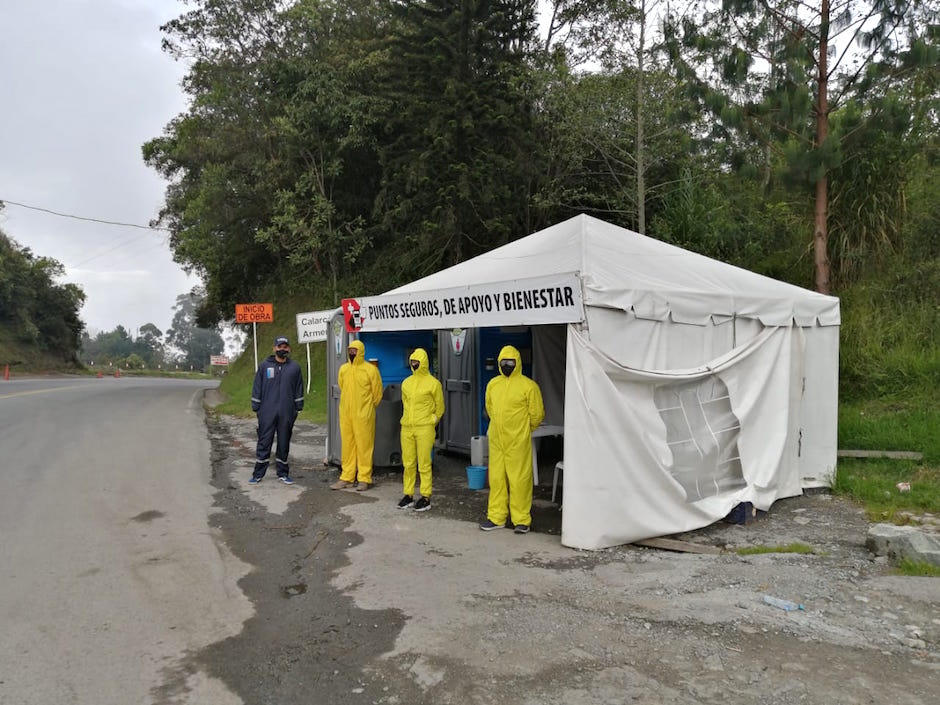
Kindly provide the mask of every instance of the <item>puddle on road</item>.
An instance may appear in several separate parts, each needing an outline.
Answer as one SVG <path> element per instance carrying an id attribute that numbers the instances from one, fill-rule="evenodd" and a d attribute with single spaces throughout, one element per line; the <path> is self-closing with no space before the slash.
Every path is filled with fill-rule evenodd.
<path id="1" fill-rule="evenodd" d="M 156 510 L 148 510 L 133 517 L 129 520 L 143 523 L 155 520 L 164 516 L 164 513 Z"/>
<path id="2" fill-rule="evenodd" d="M 307 589 L 307 585 L 304 583 L 298 583 L 298 584 L 287 586 L 281 586 L 281 592 L 283 597 L 288 599 L 292 597 L 304 594 Z"/>

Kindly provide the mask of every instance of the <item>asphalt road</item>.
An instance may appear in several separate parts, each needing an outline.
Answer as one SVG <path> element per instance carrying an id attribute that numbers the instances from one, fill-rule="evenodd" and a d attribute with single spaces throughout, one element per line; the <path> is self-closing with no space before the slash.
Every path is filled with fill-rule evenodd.
<path id="1" fill-rule="evenodd" d="M 210 452 L 202 404 L 206 382 L 108 377 L 104 378 L 16 379 L 0 382 L 0 576 L 0 704 L 20 705 L 149 703 L 167 696 L 168 675 L 186 654 L 238 632 L 254 608 L 235 585 L 249 568 L 231 555 L 208 523 L 212 502 Z M 180 684 L 194 703 L 241 703 L 221 682 L 190 668 Z"/>

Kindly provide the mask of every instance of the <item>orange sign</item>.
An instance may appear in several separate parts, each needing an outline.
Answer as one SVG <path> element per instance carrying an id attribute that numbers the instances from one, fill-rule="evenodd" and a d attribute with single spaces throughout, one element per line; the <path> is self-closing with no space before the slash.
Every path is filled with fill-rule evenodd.
<path id="1" fill-rule="evenodd" d="M 236 316 L 236 323 L 268 323 L 273 322 L 273 304 L 269 303 L 246 303 L 244 304 L 236 304 L 235 310 Z"/>

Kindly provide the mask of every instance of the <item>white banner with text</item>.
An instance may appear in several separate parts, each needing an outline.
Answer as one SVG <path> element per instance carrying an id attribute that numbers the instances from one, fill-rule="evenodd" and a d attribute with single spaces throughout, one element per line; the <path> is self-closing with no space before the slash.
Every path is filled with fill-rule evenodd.
<path id="1" fill-rule="evenodd" d="M 408 330 L 424 330 L 581 322 L 584 318 L 581 286 L 578 273 L 572 272 L 538 277 L 428 291 L 357 298 L 343 299 L 342 307 L 347 332 L 361 332 Z"/>

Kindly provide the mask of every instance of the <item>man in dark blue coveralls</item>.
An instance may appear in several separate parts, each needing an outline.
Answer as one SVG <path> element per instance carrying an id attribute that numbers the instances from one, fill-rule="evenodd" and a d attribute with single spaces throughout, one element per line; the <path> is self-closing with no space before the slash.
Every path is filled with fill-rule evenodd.
<path id="1" fill-rule="evenodd" d="M 251 407 L 258 417 L 258 439 L 256 451 L 256 460 L 250 484 L 256 484 L 262 481 L 269 464 L 272 444 L 276 432 L 277 440 L 275 459 L 278 478 L 284 484 L 294 484 L 289 475 L 288 455 L 293 425 L 304 404 L 303 383 L 300 366 L 289 358 L 290 352 L 289 339 L 281 336 L 275 339 L 274 353 L 260 364 L 254 379 L 251 397 Z"/>

